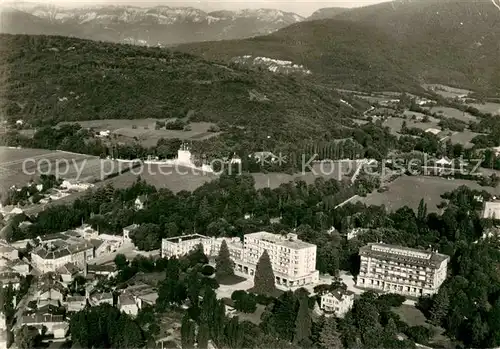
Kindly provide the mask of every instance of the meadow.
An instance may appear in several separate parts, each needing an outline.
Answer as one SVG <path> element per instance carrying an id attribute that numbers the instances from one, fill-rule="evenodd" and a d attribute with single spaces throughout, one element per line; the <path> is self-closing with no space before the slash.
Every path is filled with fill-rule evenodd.
<path id="1" fill-rule="evenodd" d="M 443 200 L 440 196 L 446 192 L 450 192 L 463 185 L 467 186 L 475 190 L 484 190 L 496 195 L 500 195 L 500 186 L 495 188 L 489 187 L 482 187 L 474 181 L 462 180 L 455 179 L 451 180 L 438 177 L 416 176 L 403 176 L 398 178 L 388 185 L 389 190 L 382 193 L 376 192 L 372 193 L 365 197 L 358 198 L 355 202 L 361 202 L 367 205 L 384 205 L 390 211 L 397 210 L 405 205 L 415 210 L 417 209 L 420 201 L 423 198 L 427 205 L 429 212 L 439 212 L 438 206 Z"/>
<path id="2" fill-rule="evenodd" d="M 219 135 L 217 132 L 208 132 L 209 128 L 214 125 L 213 123 L 201 122 L 189 123 L 191 130 L 168 130 L 164 128 L 157 130 L 155 129 L 156 121 L 165 121 L 169 119 L 158 119 L 148 118 L 144 119 L 125 120 L 119 119 L 95 120 L 80 121 L 76 122 L 84 128 L 90 128 L 95 130 L 96 132 L 108 130 L 112 133 L 111 137 L 126 143 L 137 141 L 143 146 L 148 147 L 155 146 L 159 139 L 163 138 L 167 139 L 176 138 L 184 140 L 202 140 Z"/>
<path id="3" fill-rule="evenodd" d="M 427 109 L 431 111 L 431 112 L 438 113 L 444 117 L 449 118 L 453 118 L 469 123 L 470 121 L 477 122 L 478 120 L 476 117 L 466 112 L 463 112 L 457 109 L 452 108 L 448 107 L 438 106 L 434 106 L 432 107 L 428 107 L 424 108 Z"/>
<path id="4" fill-rule="evenodd" d="M 495 114 L 500 116 L 500 103 L 495 103 L 487 102 L 483 104 L 474 103 L 472 104 L 468 104 L 468 105 L 473 107 L 484 113 L 488 113 Z"/>

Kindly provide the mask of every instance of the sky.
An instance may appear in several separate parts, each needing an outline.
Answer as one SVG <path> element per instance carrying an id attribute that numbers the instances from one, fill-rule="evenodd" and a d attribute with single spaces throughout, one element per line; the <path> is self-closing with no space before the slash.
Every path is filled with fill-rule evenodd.
<path id="1" fill-rule="evenodd" d="M 353 7 L 364 6 L 382 2 L 388 0 L 251 0 L 247 1 L 241 0 L 143 0 L 28 0 L 27 2 L 46 3 L 67 7 L 77 7 L 93 5 L 130 5 L 146 7 L 161 5 L 172 6 L 191 6 L 205 11 L 224 10 L 235 10 L 247 8 L 273 8 L 285 11 L 294 12 L 304 16 L 308 16 L 318 9 L 326 7 Z"/>

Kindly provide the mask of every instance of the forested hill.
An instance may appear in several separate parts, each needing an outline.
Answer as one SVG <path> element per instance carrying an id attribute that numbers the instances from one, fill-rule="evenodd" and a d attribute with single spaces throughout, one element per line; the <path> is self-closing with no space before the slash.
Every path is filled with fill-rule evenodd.
<path id="1" fill-rule="evenodd" d="M 358 83 L 361 88 L 373 88 L 378 84 L 392 88 L 407 84 L 408 78 L 422 82 L 435 82 L 500 93 L 500 72 L 498 60 L 500 49 L 500 11 L 488 0 L 422 0 L 418 1 L 395 1 L 354 9 L 337 14 L 331 19 L 301 22 L 280 30 L 268 36 L 250 39 L 211 43 L 195 43 L 178 46 L 179 50 L 202 55 L 208 59 L 230 59 L 235 56 L 252 55 L 292 61 L 309 69 L 319 78 L 329 79 L 331 83 L 340 84 Z"/>
<path id="2" fill-rule="evenodd" d="M 234 65 L 224 65 L 207 61 L 197 57 L 164 49 L 96 42 L 66 37 L 11 35 L 0 35 L 1 43 L 0 57 L 2 73 L 3 113 L 11 120 L 23 119 L 35 124 L 94 119 L 122 118 L 126 119 L 184 117 L 189 111 L 192 119 L 246 127 L 254 138 L 270 136 L 291 141 L 330 135 L 340 129 L 339 122 L 357 111 L 343 104 L 336 93 L 298 77 L 280 75 L 265 71 L 252 70 Z"/>
<path id="3" fill-rule="evenodd" d="M 295 24 L 269 35 L 242 40 L 196 43 L 178 45 L 176 49 L 211 59 L 223 61 L 230 61 L 237 57 L 248 55 L 256 57 L 265 57 L 281 60 L 288 60 L 301 65 L 312 71 L 312 75 L 319 81 L 334 85 L 339 87 L 375 91 L 385 90 L 406 91 L 417 91 L 419 84 L 417 80 L 409 71 L 403 68 L 397 58 L 401 56 L 401 48 L 393 42 L 389 35 L 373 27 L 349 21 L 326 19 L 327 20 L 308 21 Z"/>

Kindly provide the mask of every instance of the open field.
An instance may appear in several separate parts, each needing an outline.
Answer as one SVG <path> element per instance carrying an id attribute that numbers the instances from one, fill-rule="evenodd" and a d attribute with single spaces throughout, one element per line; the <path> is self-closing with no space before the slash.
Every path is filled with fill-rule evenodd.
<path id="1" fill-rule="evenodd" d="M 390 117 L 383 122 L 383 126 L 389 127 L 392 134 L 396 135 L 400 135 L 401 127 L 405 120 L 408 128 L 416 128 L 420 129 L 425 130 L 429 128 L 434 128 L 441 129 L 438 125 L 439 120 L 435 119 L 431 117 L 429 121 L 425 123 L 414 120 L 410 120 L 410 118 L 405 119 L 401 118 Z"/>
<path id="2" fill-rule="evenodd" d="M 131 142 L 135 141 L 134 137 L 145 147 L 155 146 L 160 138 L 178 138 L 184 140 L 201 140 L 216 136 L 220 133 L 207 132 L 213 124 L 204 122 L 196 123 L 190 123 L 191 131 L 160 129 L 162 130 L 155 130 L 156 121 L 165 121 L 165 119 L 150 119 L 141 119 L 127 120 L 117 119 L 97 120 L 79 121 L 78 124 L 85 128 L 91 128 L 97 131 L 102 131 L 109 130 L 115 136 L 117 140 L 125 142 Z M 133 126 L 138 128 L 132 128 Z"/>
<path id="3" fill-rule="evenodd" d="M 468 105 L 473 107 L 484 113 L 489 113 L 493 114 L 500 115 L 500 103 L 496 103 L 486 102 L 488 103 L 480 104 L 468 104 Z"/>
<path id="4" fill-rule="evenodd" d="M 305 174 L 299 173 L 292 175 L 281 173 L 256 173 L 252 174 L 255 180 L 255 185 L 257 189 L 268 187 L 272 189 L 279 187 L 281 184 L 296 180 L 302 180 L 309 184 L 314 183 L 316 178 L 321 177 L 327 180 L 332 179 L 339 180 L 348 178 L 347 174 L 352 174 L 357 167 L 356 163 L 352 161 L 340 163 L 336 161 L 333 165 L 330 163 L 324 163 L 323 165 L 319 163 L 312 165 L 313 170 L 317 172 L 306 172 Z"/>
<path id="5" fill-rule="evenodd" d="M 394 211 L 406 205 L 415 210 L 417 209 L 420 201 L 423 197 L 427 204 L 429 212 L 439 212 L 437 206 L 442 200 L 441 195 L 454 190 L 460 186 L 464 185 L 476 190 L 484 190 L 496 195 L 500 195 L 500 186 L 495 188 L 489 187 L 482 187 L 474 181 L 462 180 L 455 179 L 451 180 L 438 177 L 414 176 L 403 176 L 398 178 L 388 185 L 389 190 L 383 193 L 375 192 L 370 194 L 366 197 L 361 197 L 355 201 L 370 205 L 385 205 L 389 211 Z"/>
<path id="6" fill-rule="evenodd" d="M 425 107 L 432 112 L 438 113 L 447 118 L 455 118 L 464 122 L 468 123 L 471 121 L 475 122 L 479 120 L 474 116 L 468 113 L 460 111 L 460 110 L 448 107 L 436 106 L 432 107 Z"/>
<path id="7" fill-rule="evenodd" d="M 466 129 L 462 132 L 453 132 L 451 136 L 446 138 L 445 137 L 445 141 L 449 138 L 453 144 L 457 144 L 455 143 L 461 144 L 466 148 L 472 148 L 474 144 L 470 141 L 477 136 L 481 135 L 480 133 L 476 133 Z"/>
<path id="8" fill-rule="evenodd" d="M 401 319 L 405 322 L 410 326 L 423 326 L 432 330 L 434 334 L 433 338 L 431 338 L 431 342 L 437 344 L 445 345 L 445 347 L 451 344 L 448 338 L 442 334 L 444 333 L 444 328 L 434 326 L 426 322 L 424 314 L 419 310 L 413 306 L 404 304 L 399 307 L 393 307 L 392 311 L 401 317 Z"/>
<path id="9" fill-rule="evenodd" d="M 427 89 L 431 89 L 437 94 L 441 95 L 442 97 L 449 98 L 461 97 L 462 96 L 467 95 L 473 91 L 457 88 L 439 84 L 423 84 L 422 86 Z"/>
<path id="10" fill-rule="evenodd" d="M 89 155 L 69 153 L 60 151 L 37 149 L 20 149 L 5 147 L 0 147 L 0 194 L 5 192 L 13 185 L 24 186 L 32 179 L 36 179 L 41 174 L 47 174 L 54 173 L 56 168 L 66 172 L 61 168 L 66 168 L 65 162 L 69 161 L 68 176 L 61 176 L 67 178 L 73 178 L 69 173 L 72 167 L 80 168 L 89 160 L 98 159 Z"/>

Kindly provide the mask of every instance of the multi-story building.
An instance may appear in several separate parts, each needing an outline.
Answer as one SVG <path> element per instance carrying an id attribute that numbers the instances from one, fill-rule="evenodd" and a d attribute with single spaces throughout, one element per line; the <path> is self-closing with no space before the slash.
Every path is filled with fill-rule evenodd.
<path id="1" fill-rule="evenodd" d="M 163 239 L 162 242 L 162 248 L 161 250 L 163 258 L 178 257 L 182 256 L 188 253 L 194 249 L 200 244 L 203 246 L 206 256 L 211 255 L 212 249 L 212 242 L 210 238 L 206 236 L 199 234 L 190 234 L 192 235 L 187 235 Z"/>
<path id="2" fill-rule="evenodd" d="M 361 260 L 360 272 L 356 281 L 356 286 L 371 289 L 408 296 L 418 297 L 424 295 L 432 295 L 438 292 L 439 288 L 444 281 L 447 275 L 447 268 L 450 257 L 436 252 L 379 243 L 372 243 L 360 248 L 359 253 Z"/>
<path id="3" fill-rule="evenodd" d="M 304 242 L 298 239 L 296 234 L 279 235 L 266 232 L 258 232 L 244 235 L 244 260 L 235 262 L 237 269 L 252 275 L 254 274 L 257 263 L 262 254 L 266 250 L 270 258 L 275 276 L 277 284 L 289 287 L 295 287 L 318 282 L 319 278 L 319 273 L 316 269 L 316 245 Z"/>
<path id="4" fill-rule="evenodd" d="M 54 272 L 59 268 L 68 263 L 72 263 L 79 268 L 82 269 L 86 266 L 86 262 L 94 257 L 94 246 L 88 241 L 74 237 L 69 238 L 51 240 L 48 242 L 42 243 L 31 252 L 31 258 L 33 266 L 38 269 L 43 273 Z"/>
<path id="5" fill-rule="evenodd" d="M 334 312 L 335 316 L 340 318 L 344 317 L 347 312 L 352 308 L 354 301 L 354 293 L 340 288 L 338 289 L 321 295 L 320 302 L 320 308 L 327 312 Z"/>
<path id="6" fill-rule="evenodd" d="M 207 256 L 217 256 L 223 240 L 226 241 L 231 257 L 235 265 L 235 270 L 248 275 L 254 275 L 257 263 L 266 249 L 271 261 L 277 284 L 289 287 L 297 287 L 308 284 L 315 283 L 319 280 L 319 272 L 315 269 L 316 263 L 316 246 L 299 240 L 296 234 L 289 234 L 285 236 L 266 232 L 259 232 L 245 235 L 243 243 L 237 238 L 212 238 L 197 234 L 182 236 L 162 240 L 162 257 L 182 256 L 201 244 Z"/>

